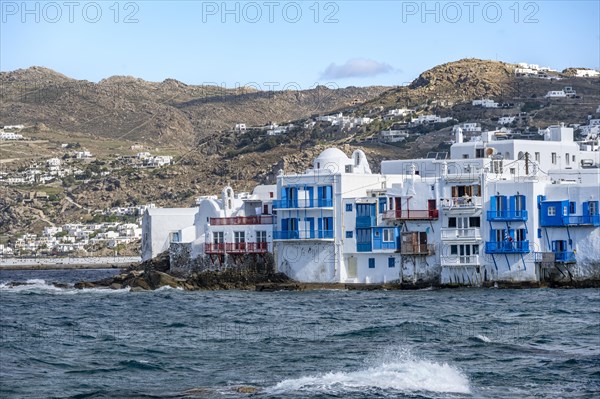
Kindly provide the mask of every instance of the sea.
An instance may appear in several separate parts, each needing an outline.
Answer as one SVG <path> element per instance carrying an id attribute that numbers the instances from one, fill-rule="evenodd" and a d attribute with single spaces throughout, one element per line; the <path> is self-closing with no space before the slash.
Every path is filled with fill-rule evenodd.
<path id="1" fill-rule="evenodd" d="M 431 289 L 396 291 L 321 290 L 297 292 L 205 291 L 189 292 L 168 288 L 150 292 L 120 290 L 57 288 L 52 282 L 71 284 L 81 280 L 93 280 L 111 276 L 116 270 L 72 270 L 64 271 L 0 271 L 0 398 L 535 398 L 600 398 L 600 291 L 596 289 Z"/>

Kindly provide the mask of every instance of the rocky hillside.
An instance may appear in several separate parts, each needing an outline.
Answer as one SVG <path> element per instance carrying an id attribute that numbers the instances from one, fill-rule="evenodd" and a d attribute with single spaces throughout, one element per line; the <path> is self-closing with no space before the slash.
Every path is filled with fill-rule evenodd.
<path id="1" fill-rule="evenodd" d="M 289 121 L 306 118 L 313 114 L 325 113 L 374 98 L 387 89 L 382 87 L 331 89 L 321 86 L 305 91 L 259 91 L 246 87 L 229 89 L 210 85 L 188 85 L 172 79 L 157 83 L 131 77 L 120 76 L 110 77 L 97 83 L 72 79 L 49 69 L 38 67 L 32 67 L 27 69 L 0 73 L 0 85 L 2 89 L 2 101 L 0 107 L 0 124 L 9 125 L 21 124 L 30 125 L 42 123 L 50 129 L 58 131 L 84 133 L 106 138 L 124 138 L 134 141 L 151 141 L 157 143 L 175 143 L 185 147 L 201 138 L 232 127 L 237 123 L 245 123 L 250 126 L 264 125 L 271 121 Z"/>

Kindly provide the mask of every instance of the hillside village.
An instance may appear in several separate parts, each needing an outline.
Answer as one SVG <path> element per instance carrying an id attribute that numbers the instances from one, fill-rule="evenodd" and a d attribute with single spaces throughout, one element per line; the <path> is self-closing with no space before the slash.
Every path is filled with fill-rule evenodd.
<path id="1" fill-rule="evenodd" d="M 482 132 L 491 132 L 501 140 L 518 139 L 543 140 L 551 124 L 564 121 L 575 130 L 575 139 L 596 139 L 600 132 L 600 96 L 598 92 L 598 71 L 583 69 L 566 70 L 561 73 L 548 68 L 527 64 L 513 66 L 508 78 L 516 82 L 519 91 L 510 95 L 491 92 L 465 98 L 448 96 L 426 72 L 413 83 L 414 100 L 405 100 L 406 88 L 392 89 L 359 101 L 355 99 L 336 109 L 311 114 L 299 119 L 274 121 L 258 124 L 253 120 L 238 119 L 227 128 L 197 140 L 192 149 L 174 147 L 143 139 L 116 140 L 112 138 L 66 140 L 71 135 L 33 120 L 7 118 L 5 108 L 0 115 L 0 121 L 12 123 L 0 129 L 0 148 L 1 154 L 0 185 L 7 194 L 1 203 L 4 221 L 0 238 L 0 256 L 46 256 L 60 254 L 87 254 L 99 251 L 135 252 L 140 244 L 143 210 L 159 205 L 194 205 L 198 196 L 213 193 L 217 187 L 238 182 L 240 190 L 247 189 L 257 183 L 273 184 L 282 161 L 288 163 L 286 169 L 301 168 L 310 157 L 321 148 L 331 144 L 362 148 L 370 155 L 384 159 L 401 159 L 410 155 L 439 156 L 455 143 L 455 130 L 460 127 L 466 141 L 480 136 Z M 33 157 L 16 157 L 12 155 L 44 147 L 44 151 Z M 225 168 L 211 167 L 203 171 L 203 158 L 212 159 L 212 164 L 225 163 Z M 425 86 L 437 90 L 427 100 L 419 100 Z M 53 213 L 65 223 L 55 226 L 46 221 Z M 256 154 L 263 154 L 272 164 L 257 165 Z M 536 92 L 529 92 L 529 87 L 539 87 L 530 82 L 544 82 Z"/>

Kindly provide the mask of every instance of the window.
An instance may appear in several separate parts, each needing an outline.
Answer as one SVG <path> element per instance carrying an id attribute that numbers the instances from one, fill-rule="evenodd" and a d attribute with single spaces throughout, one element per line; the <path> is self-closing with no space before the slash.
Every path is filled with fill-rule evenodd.
<path id="1" fill-rule="evenodd" d="M 588 205 L 589 215 L 597 215 L 598 213 L 598 201 L 589 201 Z"/>
<path id="2" fill-rule="evenodd" d="M 484 149 L 482 148 L 477 148 L 476 151 L 476 158 L 484 158 Z"/>
<path id="3" fill-rule="evenodd" d="M 384 229 L 383 232 L 383 241 L 386 242 L 393 242 L 394 238 L 393 229 Z"/>
<path id="4" fill-rule="evenodd" d="M 515 237 L 516 241 L 524 241 L 526 237 L 526 233 L 525 229 L 518 229 L 515 231 L 516 235 Z"/>
<path id="5" fill-rule="evenodd" d="M 511 175 L 512 173 L 514 176 L 515 172 L 515 168 L 510 168 L 509 170 Z"/>
<path id="6" fill-rule="evenodd" d="M 448 227 L 456 227 L 457 225 L 457 221 L 456 217 L 449 217 L 448 220 Z"/>
<path id="7" fill-rule="evenodd" d="M 550 216 L 555 216 L 556 214 L 556 207 L 554 206 L 549 206 L 547 210 L 547 215 Z"/>
<path id="8" fill-rule="evenodd" d="M 391 257 L 389 258 L 388 259 L 388 267 L 390 268 L 394 268 L 395 266 L 395 258 Z"/>
<path id="9" fill-rule="evenodd" d="M 346 238 L 353 238 L 353 231 L 346 231 Z"/>
<path id="10" fill-rule="evenodd" d="M 572 155 L 572 162 L 575 162 L 576 160 L 576 159 L 575 155 Z"/>
<path id="11" fill-rule="evenodd" d="M 470 227 L 481 227 L 481 218 L 479 217 L 470 217 L 469 219 L 469 223 Z"/>
<path id="12" fill-rule="evenodd" d="M 537 236 L 538 238 L 542 238 L 542 230 L 543 229 L 539 228 L 537 230 Z"/>
<path id="13" fill-rule="evenodd" d="M 450 254 L 453 255 L 457 255 L 458 253 L 458 246 L 456 245 L 451 245 L 450 248 Z"/>
<path id="14" fill-rule="evenodd" d="M 567 153 L 565 155 L 565 160 L 567 165 L 571 164 L 570 163 L 570 155 L 571 154 Z"/>
<path id="15" fill-rule="evenodd" d="M 563 211 L 562 215 L 568 215 L 568 208 L 565 204 L 565 206 L 563 206 Z"/>
<path id="16" fill-rule="evenodd" d="M 520 211 L 525 210 L 525 196 L 523 195 L 515 195 L 514 198 L 514 210 L 516 211 Z"/>
<path id="17" fill-rule="evenodd" d="M 345 209 L 347 212 L 351 212 L 353 209 L 353 207 L 351 203 L 347 203 L 345 207 Z"/>
<path id="18" fill-rule="evenodd" d="M 267 232 L 265 231 L 257 231 L 256 234 L 256 241 L 259 242 L 266 242 L 267 240 Z"/>
<path id="19" fill-rule="evenodd" d="M 245 241 L 245 232 L 236 231 L 235 233 L 234 231 L 234 242 L 237 243 L 244 243 Z"/>
<path id="20" fill-rule="evenodd" d="M 535 160 L 536 162 L 540 162 L 540 152 L 535 152 Z"/>
<path id="21" fill-rule="evenodd" d="M 469 157 L 469 155 L 467 154 L 463 154 L 462 158 L 463 156 L 463 159 L 468 159 Z"/>
<path id="22" fill-rule="evenodd" d="M 171 235 L 171 239 L 170 241 L 175 243 L 180 242 L 180 233 L 178 232 L 172 232 Z"/>
<path id="23" fill-rule="evenodd" d="M 224 242 L 224 233 L 222 232 L 213 232 L 213 243 L 216 244 L 220 244 Z"/>
<path id="24" fill-rule="evenodd" d="M 554 153 L 551 153 L 552 164 L 554 164 L 554 166 L 557 162 L 557 154 L 553 152 Z"/>
<path id="25" fill-rule="evenodd" d="M 369 258 L 368 261 L 368 267 L 371 268 L 375 268 L 375 258 Z"/>
<path id="26" fill-rule="evenodd" d="M 357 236 L 357 243 L 371 243 L 371 229 L 358 229 L 356 230 Z"/>

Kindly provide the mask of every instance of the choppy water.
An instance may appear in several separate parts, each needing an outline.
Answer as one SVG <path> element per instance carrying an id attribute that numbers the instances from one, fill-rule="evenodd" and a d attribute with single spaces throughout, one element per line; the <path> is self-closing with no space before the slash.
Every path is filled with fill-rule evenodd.
<path id="1" fill-rule="evenodd" d="M 74 282 L 79 280 L 105 277 L 115 271 L 36 271 L 0 272 L 0 397 L 59 397 L 82 398 L 146 397 L 257 398 L 285 397 L 300 398 L 504 398 L 509 397 L 600 398 L 600 294 L 598 290 L 507 290 L 485 289 L 398 291 L 329 291 L 261 293 L 253 292 L 187 292 L 170 289 L 147 292 L 59 289 L 46 284 L 50 281 Z M 241 386 L 258 388 L 254 394 L 236 392 Z M 29 281 L 25 286 L 8 287 L 7 281 Z"/>

